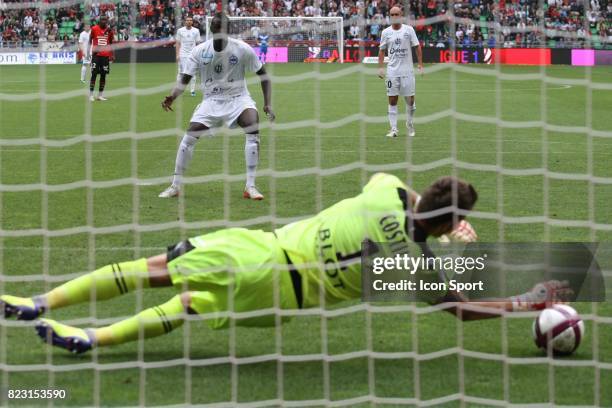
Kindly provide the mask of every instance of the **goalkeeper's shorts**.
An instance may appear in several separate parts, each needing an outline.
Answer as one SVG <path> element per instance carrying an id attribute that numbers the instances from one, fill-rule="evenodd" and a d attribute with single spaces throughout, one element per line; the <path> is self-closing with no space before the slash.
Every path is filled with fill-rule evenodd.
<path id="1" fill-rule="evenodd" d="M 296 271 L 292 271 L 285 254 L 273 233 L 239 228 L 233 228 L 195 237 L 169 247 L 167 267 L 174 286 L 182 292 L 189 291 L 191 295 L 190 308 L 204 318 L 210 327 L 216 329 L 228 326 L 230 319 L 227 312 L 236 312 L 236 324 L 246 326 L 272 326 L 276 323 L 275 310 L 282 309 L 295 309 L 299 307 L 298 300 L 301 296 L 300 282 L 295 282 Z M 246 312 L 250 312 L 249 316 L 239 315 Z"/>

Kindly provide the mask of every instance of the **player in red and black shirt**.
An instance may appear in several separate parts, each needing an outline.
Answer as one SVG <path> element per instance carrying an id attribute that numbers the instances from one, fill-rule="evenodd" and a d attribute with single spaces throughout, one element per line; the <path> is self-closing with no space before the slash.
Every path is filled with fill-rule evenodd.
<path id="1" fill-rule="evenodd" d="M 106 75 L 110 73 L 110 60 L 113 56 L 112 45 L 114 38 L 112 29 L 108 25 L 108 20 L 106 16 L 101 16 L 98 25 L 91 27 L 90 39 L 92 54 L 90 90 L 90 100 L 94 102 L 94 91 L 97 75 L 100 74 L 99 92 L 97 100 L 103 101 L 107 100 L 103 95 L 106 79 Z"/>

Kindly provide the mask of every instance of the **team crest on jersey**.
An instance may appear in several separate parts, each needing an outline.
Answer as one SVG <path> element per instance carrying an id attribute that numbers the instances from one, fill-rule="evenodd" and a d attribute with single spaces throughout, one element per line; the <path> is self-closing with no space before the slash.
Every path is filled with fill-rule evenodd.
<path id="1" fill-rule="evenodd" d="M 232 65 L 236 65 L 238 62 L 238 57 L 235 55 L 231 55 L 229 59 L 229 64 Z"/>
<path id="2" fill-rule="evenodd" d="M 217 64 L 216 66 L 215 64 L 214 71 L 217 73 L 221 73 L 223 69 L 223 66 L 221 64 Z"/>
<path id="3" fill-rule="evenodd" d="M 204 65 L 206 65 L 212 61 L 213 57 L 214 56 L 210 53 L 204 53 L 201 58 Z"/>

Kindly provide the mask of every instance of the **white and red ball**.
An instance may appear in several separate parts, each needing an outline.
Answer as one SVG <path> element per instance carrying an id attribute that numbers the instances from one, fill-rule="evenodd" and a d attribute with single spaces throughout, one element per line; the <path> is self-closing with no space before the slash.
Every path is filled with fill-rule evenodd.
<path id="1" fill-rule="evenodd" d="M 567 355 L 573 353 L 578 347 L 584 335 L 585 329 L 584 323 L 574 308 L 566 305 L 559 304 L 543 310 L 538 316 L 533 323 L 533 334 L 536 345 L 545 350 L 551 348 L 554 354 L 563 355 Z"/>

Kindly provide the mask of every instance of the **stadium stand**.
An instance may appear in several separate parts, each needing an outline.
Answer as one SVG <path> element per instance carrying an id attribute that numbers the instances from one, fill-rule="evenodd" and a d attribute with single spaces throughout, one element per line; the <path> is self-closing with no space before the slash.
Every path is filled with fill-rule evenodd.
<path id="1" fill-rule="evenodd" d="M 442 0 L 411 0 L 409 16 L 423 45 L 434 47 L 469 47 L 473 46 L 524 47 L 612 48 L 612 3 L 607 0 L 590 0 L 587 8 L 580 0 L 546 0 L 540 9 L 537 0 L 457 0 L 453 2 Z M 170 1 L 166 0 L 121 0 L 110 2 L 82 2 L 66 7 L 51 7 L 56 0 L 45 0 L 48 9 L 30 8 L 10 9 L 9 5 L 18 0 L 0 2 L 0 48 L 37 48 L 39 41 L 61 41 L 72 47 L 85 22 L 94 21 L 103 13 L 108 16 L 120 40 L 147 41 L 171 38 L 176 30 L 175 12 L 194 15 L 197 27 L 201 29 L 205 16 L 222 9 L 222 2 L 191 0 Z M 402 3 L 395 0 L 229 0 L 226 7 L 229 14 L 235 16 L 343 16 L 345 21 L 345 36 L 347 40 L 376 41 L 384 27 L 389 24 L 388 10 L 395 4 Z M 456 17 L 453 30 L 451 15 Z"/>

